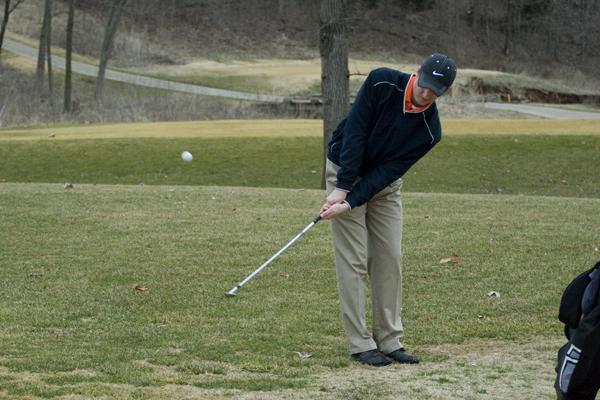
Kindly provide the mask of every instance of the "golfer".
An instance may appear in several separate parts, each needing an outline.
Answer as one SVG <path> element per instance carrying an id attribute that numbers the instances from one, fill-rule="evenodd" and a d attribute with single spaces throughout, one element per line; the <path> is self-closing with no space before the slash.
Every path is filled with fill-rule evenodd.
<path id="1" fill-rule="evenodd" d="M 403 327 L 401 319 L 402 301 L 401 245 L 402 233 L 402 210 L 401 195 L 402 175 L 441 140 L 441 126 L 435 100 L 449 89 L 456 77 L 456 67 L 452 59 L 443 54 L 434 54 L 427 58 L 416 73 L 410 74 L 386 68 L 375 69 L 368 76 L 361 88 L 349 113 L 336 129 L 328 146 L 326 170 L 327 198 L 320 211 L 321 218 L 332 220 L 331 225 L 341 311 L 345 332 L 348 338 L 350 354 L 358 361 L 373 366 L 384 366 L 393 362 L 406 363 L 418 363 L 418 358 L 407 351 L 402 344 Z M 368 331 L 366 320 L 366 303 L 365 286 L 367 276 L 371 279 L 373 334 Z"/>

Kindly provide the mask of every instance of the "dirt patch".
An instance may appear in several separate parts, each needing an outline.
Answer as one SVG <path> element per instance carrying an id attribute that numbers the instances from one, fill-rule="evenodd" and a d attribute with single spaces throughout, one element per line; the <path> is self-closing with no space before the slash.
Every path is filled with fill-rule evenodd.
<path id="1" fill-rule="evenodd" d="M 560 93 L 535 89 L 526 89 L 523 91 L 523 95 L 528 101 L 541 103 L 564 104 L 579 104 L 600 105 L 600 96 L 592 95 L 584 95 L 565 93 Z"/>
<path id="2" fill-rule="evenodd" d="M 480 77 L 472 77 L 465 80 L 460 90 L 466 92 L 479 96 L 488 101 L 517 102 L 532 102 L 552 104 L 581 104 L 600 105 L 600 95 L 592 94 L 582 94 L 567 92 L 559 90 L 537 88 L 533 87 L 522 87 L 518 85 L 508 85 L 485 80 Z"/>
<path id="3" fill-rule="evenodd" d="M 416 400 L 423 399 L 476 399 L 480 400 L 493 399 L 554 399 L 554 367 L 556 351 L 562 343 L 562 339 L 538 339 L 524 344 L 478 340 L 461 345 L 447 345 L 415 349 L 423 358 L 423 362 L 416 366 L 395 366 L 378 369 L 358 366 L 321 375 L 321 391 L 329 398 L 341 398 L 363 390 L 363 398 L 406 399 Z"/>

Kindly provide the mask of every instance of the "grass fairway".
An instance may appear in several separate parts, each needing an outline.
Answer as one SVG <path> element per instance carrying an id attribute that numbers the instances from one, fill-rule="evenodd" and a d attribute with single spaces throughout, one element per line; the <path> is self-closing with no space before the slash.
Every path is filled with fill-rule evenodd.
<path id="1" fill-rule="evenodd" d="M 350 367 L 339 317 L 327 222 L 318 224 L 302 241 L 232 299 L 223 293 L 260 264 L 305 225 L 323 200 L 321 191 L 222 187 L 78 185 L 67 191 L 60 184 L 0 184 L 0 207 L 3 216 L 0 240 L 4 248 L 0 258 L 2 272 L 0 344 L 0 392 L 12 398 L 51 397 L 76 393 L 84 397 L 135 398 L 139 395 L 164 399 L 182 390 L 207 398 L 257 391 L 305 394 L 307 399 L 330 387 L 321 380 Z M 425 367 L 447 361 L 449 355 L 438 346 L 488 338 L 521 342 L 554 343 L 561 330 L 556 320 L 557 302 L 565 282 L 598 256 L 599 199 L 516 196 L 405 194 L 405 320 L 408 343 L 423 355 Z M 546 376 L 530 390 L 538 394 L 550 393 L 550 377 Z M 460 264 L 438 264 L 453 251 L 462 257 Z M 492 378 L 471 382 L 473 391 L 490 386 Z M 299 360 L 296 350 L 314 354 L 308 361 Z M 382 389 L 367 386 L 361 388 L 367 396 Z M 501 293 L 501 298 L 490 298 L 485 294 L 492 289 Z M 415 399 L 431 398 L 426 392 L 413 394 Z M 452 377 L 440 375 L 448 384 L 451 389 Z M 147 291 L 133 290 L 140 283 Z"/>
<path id="2" fill-rule="evenodd" d="M 165 399 L 183 398 L 312 399 L 553 399 L 553 362 L 563 332 L 556 318 L 562 288 L 573 276 L 600 259 L 600 191 L 598 181 L 600 138 L 597 125 L 576 122 L 567 124 L 524 121 L 522 125 L 470 121 L 449 123 L 444 141 L 409 172 L 405 180 L 404 315 L 407 345 L 422 357 L 421 365 L 371 369 L 350 362 L 339 314 L 328 223 L 323 221 L 233 299 L 223 293 L 259 266 L 309 222 L 324 200 L 319 185 L 321 150 L 320 128 L 314 121 L 224 122 L 65 127 L 0 131 L 0 398 L 20 399 L 66 398 Z M 184 163 L 178 156 L 185 149 L 195 155 L 193 163 Z M 439 264 L 453 252 L 461 257 L 460 263 Z M 296 352 L 309 352 L 313 357 L 302 361 Z M 500 292 L 500 298 L 487 297 L 489 291 Z M 72 190 L 62 187 L 66 181 L 74 183 Z"/>
<path id="3" fill-rule="evenodd" d="M 102 184 L 210 185 L 295 188 L 319 188 L 322 156 L 321 121 L 224 121 L 107 125 L 37 129 L 0 130 L 0 182 L 63 182 Z M 587 121 L 551 121 L 505 121 L 462 121 L 448 121 L 444 140 L 406 175 L 406 190 L 421 192 L 524 194 L 583 197 L 600 197 L 597 173 L 600 169 L 600 123 Z M 190 164 L 182 162 L 178 155 L 184 150 L 192 151 L 196 159 Z"/>

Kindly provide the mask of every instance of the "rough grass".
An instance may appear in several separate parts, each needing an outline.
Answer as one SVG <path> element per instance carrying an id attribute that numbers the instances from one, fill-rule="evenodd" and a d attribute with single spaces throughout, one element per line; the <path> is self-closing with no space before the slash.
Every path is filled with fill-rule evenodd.
<path id="1" fill-rule="evenodd" d="M 258 391 L 313 390 L 322 386 L 320 379 L 333 379 L 364 369 L 350 363 L 339 319 L 327 223 L 319 224 L 305 238 L 231 300 L 223 293 L 259 265 L 306 224 L 322 203 L 322 191 L 222 187 L 77 185 L 71 190 L 56 184 L 22 184 L 0 183 L 0 206 L 3 214 L 0 239 L 6 246 L 0 257 L 3 278 L 0 288 L 1 315 L 0 342 L 3 390 L 12 397 L 67 395 L 122 397 L 118 394 L 163 390 L 172 385 L 174 393 L 192 388 L 228 395 Z M 519 196 L 405 194 L 405 308 L 406 342 L 424 357 L 424 367 L 438 372 L 422 379 L 426 382 L 456 384 L 456 376 L 439 368 L 450 355 L 434 346 L 478 339 L 551 343 L 538 356 L 549 364 L 560 328 L 555 318 L 560 291 L 572 275 L 589 265 L 597 255 L 600 200 Z M 362 387 L 363 393 L 395 393 L 392 376 L 383 377 L 382 388 Z M 502 371 L 488 371 L 479 386 L 494 385 Z M 454 251 L 463 258 L 459 264 L 439 264 L 439 260 Z M 325 394 L 333 399 L 347 391 L 329 382 Z M 299 360 L 296 350 L 314 354 L 308 361 Z M 481 350 L 481 357 L 495 358 L 491 348 Z M 501 293 L 500 299 L 486 296 L 491 289 Z M 532 373 L 540 374 L 541 362 L 532 366 Z M 522 381 L 507 392 L 517 393 Z M 544 393 L 550 392 L 546 374 Z M 429 398 L 426 391 L 413 398 Z M 498 354 L 501 365 L 510 362 Z M 148 290 L 133 290 L 140 283 Z"/>
<path id="2" fill-rule="evenodd" d="M 0 93 L 0 102 L 3 106 L 0 115 L 0 126 L 39 126 L 50 121 L 54 123 L 77 123 L 84 124 L 108 122 L 157 121 L 217 119 L 282 118 L 299 115 L 310 116 L 311 112 L 301 107 L 294 109 L 261 106 L 257 104 L 213 97 L 206 97 L 189 94 L 142 87 L 110 81 L 106 82 L 103 107 L 98 110 L 94 99 L 95 79 L 75 74 L 73 78 L 73 113 L 68 114 L 62 113 L 64 76 L 61 70 L 54 71 L 54 107 L 49 102 L 49 95 L 45 89 L 40 92 L 35 86 L 33 61 L 18 57 L 12 57 L 8 63 L 4 61 L 7 51 L 1 54 L 0 71 L 0 82 L 3 89 Z M 29 69 L 20 66 L 24 63 Z"/>

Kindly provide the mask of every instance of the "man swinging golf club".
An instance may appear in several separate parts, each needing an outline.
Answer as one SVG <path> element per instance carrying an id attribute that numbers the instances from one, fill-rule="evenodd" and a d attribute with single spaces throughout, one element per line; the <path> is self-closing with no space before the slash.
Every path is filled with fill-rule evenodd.
<path id="1" fill-rule="evenodd" d="M 406 363 L 418 363 L 418 358 L 407 351 L 401 342 L 403 327 L 401 319 L 402 301 L 401 247 L 402 229 L 402 208 L 400 192 L 403 174 L 441 140 L 441 126 L 435 100 L 446 92 L 456 77 L 456 67 L 452 59 L 443 54 L 434 54 L 427 58 L 416 73 L 408 74 L 386 68 L 374 69 L 363 84 L 349 113 L 336 129 L 328 146 L 326 171 L 327 199 L 320 211 L 320 218 L 332 220 L 331 225 L 341 311 L 345 332 L 349 341 L 349 349 L 353 358 L 362 363 L 374 366 L 384 366 L 393 362 Z M 372 298 L 373 335 L 367 329 L 365 303 L 365 281 L 368 274 L 370 278 Z"/>

